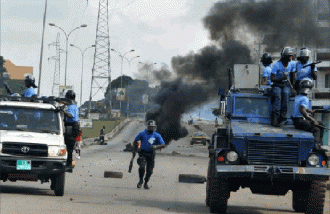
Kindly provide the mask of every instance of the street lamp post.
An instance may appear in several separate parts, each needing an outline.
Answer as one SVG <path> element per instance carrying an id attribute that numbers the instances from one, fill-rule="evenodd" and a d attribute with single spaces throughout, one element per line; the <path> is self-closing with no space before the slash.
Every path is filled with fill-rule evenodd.
<path id="1" fill-rule="evenodd" d="M 128 61 L 129 65 L 129 69 L 130 71 L 131 62 L 134 58 L 138 58 L 141 56 L 134 56 L 136 57 L 132 57 L 129 61 L 125 56 L 124 58 Z M 127 118 L 129 118 L 129 98 L 127 94 Z"/>
<path id="2" fill-rule="evenodd" d="M 119 52 L 114 49 L 112 49 L 110 50 L 116 52 L 120 55 L 118 56 L 121 57 L 121 89 L 122 87 L 122 77 L 123 73 L 122 75 L 123 71 L 123 60 L 126 54 L 131 53 L 129 52 L 133 52 L 136 50 L 133 49 L 127 52 L 123 55 Z M 121 100 L 120 102 L 120 112 L 121 110 Z"/>
<path id="3" fill-rule="evenodd" d="M 62 28 L 58 26 L 53 23 L 49 23 L 50 26 L 56 27 L 63 31 L 66 37 L 66 56 L 65 71 L 65 84 L 64 84 L 66 88 L 67 72 L 67 63 L 68 59 L 67 61 L 68 57 L 68 40 L 71 33 L 76 30 L 80 28 L 87 27 L 87 25 L 85 24 L 80 25 L 82 26 L 77 27 L 72 30 L 67 34 Z"/>
<path id="4" fill-rule="evenodd" d="M 80 107 L 81 109 L 82 101 L 82 91 L 83 77 L 83 73 L 84 57 L 85 51 L 90 48 L 96 47 L 96 45 L 91 45 L 93 46 L 88 47 L 83 50 L 80 48 L 72 44 L 69 45 L 76 48 L 79 50 L 80 50 L 80 51 L 82 55 L 82 65 L 81 80 L 80 95 Z"/>

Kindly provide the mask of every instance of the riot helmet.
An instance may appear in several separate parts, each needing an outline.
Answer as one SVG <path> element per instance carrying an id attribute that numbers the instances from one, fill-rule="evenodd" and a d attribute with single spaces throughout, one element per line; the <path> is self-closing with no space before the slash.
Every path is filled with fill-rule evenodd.
<path id="1" fill-rule="evenodd" d="M 308 61 L 310 57 L 311 53 L 311 52 L 308 48 L 304 47 L 300 49 L 299 52 L 297 60 L 301 62 L 302 64 L 306 64 Z"/>
<path id="2" fill-rule="evenodd" d="M 262 61 L 263 65 L 268 65 L 272 63 L 273 61 L 272 62 L 272 57 L 270 53 L 265 52 L 262 56 L 261 59 L 261 63 Z"/>
<path id="3" fill-rule="evenodd" d="M 68 90 L 65 96 L 66 98 L 71 100 L 75 100 L 76 95 L 74 91 L 72 90 Z"/>
<path id="4" fill-rule="evenodd" d="M 289 47 L 284 47 L 281 52 L 281 57 L 286 57 L 293 56 L 295 54 L 295 50 L 293 48 Z"/>
<path id="5" fill-rule="evenodd" d="M 152 132 L 156 130 L 157 126 L 156 127 L 156 122 L 153 120 L 149 120 L 147 123 L 147 128 L 148 132 Z"/>
<path id="6" fill-rule="evenodd" d="M 35 88 L 37 88 L 37 86 L 35 84 L 35 77 L 31 74 L 26 74 L 24 78 L 26 88 L 27 87 L 31 87 L 31 86 Z"/>
<path id="7" fill-rule="evenodd" d="M 287 65 L 292 59 L 295 54 L 295 50 L 293 48 L 289 47 L 284 47 L 281 52 L 281 60 L 284 65 Z"/>
<path id="8" fill-rule="evenodd" d="M 304 78 L 299 84 L 299 93 L 302 94 L 308 95 L 308 94 L 314 86 L 314 85 L 313 81 L 308 78 Z"/>

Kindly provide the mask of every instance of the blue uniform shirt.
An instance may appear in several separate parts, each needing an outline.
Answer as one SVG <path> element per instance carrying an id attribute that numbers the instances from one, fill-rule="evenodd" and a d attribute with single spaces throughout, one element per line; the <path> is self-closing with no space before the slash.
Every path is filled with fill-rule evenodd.
<path id="1" fill-rule="evenodd" d="M 306 108 L 307 109 L 311 109 L 311 104 L 307 96 L 302 94 L 299 94 L 299 95 L 295 97 L 294 109 L 293 116 L 293 117 L 297 118 L 298 117 L 303 117 L 303 116 L 300 112 L 300 107 L 302 106 Z"/>
<path id="2" fill-rule="evenodd" d="M 290 72 L 295 72 L 296 70 L 296 62 L 294 61 L 290 61 L 288 64 L 287 68 L 284 67 L 281 61 L 277 61 L 273 66 L 271 72 L 271 74 L 274 74 L 276 79 L 279 79 L 286 76 L 289 79 L 290 76 L 289 75 Z"/>
<path id="3" fill-rule="evenodd" d="M 33 97 L 31 96 L 36 95 L 36 93 L 34 87 L 30 86 L 32 87 L 30 87 L 26 89 L 25 90 L 21 95 L 23 96 L 21 97 Z"/>
<path id="4" fill-rule="evenodd" d="M 155 145 L 164 145 L 165 143 L 163 139 L 160 134 L 155 131 L 151 134 L 148 133 L 147 129 L 144 131 L 139 133 L 135 139 L 137 141 L 141 140 L 141 150 L 149 152 L 151 152 L 150 146 Z"/>
<path id="5" fill-rule="evenodd" d="M 313 80 L 312 75 L 311 77 L 312 73 L 311 66 L 310 66 L 303 68 L 304 65 L 307 65 L 311 63 L 310 61 L 308 62 L 307 63 L 303 65 L 301 62 L 297 62 L 296 67 L 296 76 L 297 74 L 296 79 L 298 80 L 302 80 L 302 79 L 307 77 L 308 78 L 311 80 Z M 317 68 L 316 65 L 314 71 L 317 71 Z"/>
<path id="6" fill-rule="evenodd" d="M 263 71 L 263 72 L 262 76 L 265 77 L 267 77 L 267 85 L 271 85 L 273 84 L 271 80 L 271 73 L 272 69 L 271 69 L 270 65 L 266 65 Z"/>
<path id="7" fill-rule="evenodd" d="M 72 105 L 68 105 L 68 107 L 66 111 L 72 115 L 74 117 L 70 118 L 67 117 L 66 120 L 67 123 L 74 123 L 79 121 L 79 109 L 77 105 L 75 104 L 70 104 Z"/>

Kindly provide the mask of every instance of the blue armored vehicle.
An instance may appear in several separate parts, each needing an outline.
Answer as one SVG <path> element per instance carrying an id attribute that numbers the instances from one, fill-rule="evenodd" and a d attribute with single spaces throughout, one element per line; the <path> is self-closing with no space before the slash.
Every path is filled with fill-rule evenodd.
<path id="1" fill-rule="evenodd" d="M 228 200 L 232 191 L 236 191 L 240 188 L 250 188 L 251 192 L 255 194 L 276 195 L 285 195 L 290 189 L 293 193 L 292 202 L 293 209 L 297 212 L 318 214 L 323 213 L 326 185 L 330 175 L 330 167 L 328 158 L 325 152 L 313 152 L 314 142 L 312 133 L 295 129 L 290 120 L 290 110 L 293 106 L 294 96 L 290 100 L 289 109 L 287 117 L 289 122 L 278 127 L 271 126 L 271 97 L 268 93 L 269 89 L 260 89 L 254 84 L 249 88 L 245 85 L 249 78 L 244 77 L 244 72 L 250 68 L 246 67 L 240 73 L 241 77 L 231 82 L 243 86 L 239 88 L 233 85 L 226 93 L 222 94 L 221 109 L 223 113 L 223 126 L 217 129 L 209 146 L 209 161 L 206 192 L 206 203 L 210 208 L 211 213 L 226 213 Z"/>

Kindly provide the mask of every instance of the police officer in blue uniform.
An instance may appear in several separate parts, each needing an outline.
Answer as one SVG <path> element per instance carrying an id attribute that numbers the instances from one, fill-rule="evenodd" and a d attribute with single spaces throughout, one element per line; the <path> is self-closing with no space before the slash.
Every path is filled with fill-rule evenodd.
<path id="1" fill-rule="evenodd" d="M 274 126 L 279 127 L 281 122 L 286 120 L 286 116 L 288 107 L 289 97 L 291 92 L 290 83 L 290 73 L 296 71 L 296 63 L 292 59 L 295 52 L 293 48 L 289 47 L 284 47 L 281 52 L 281 59 L 274 64 L 272 68 L 271 75 L 271 81 L 273 82 L 272 87 L 272 92 L 274 97 L 274 101 L 272 107 L 272 113 L 271 124 Z"/>
<path id="2" fill-rule="evenodd" d="M 65 126 L 68 133 L 65 134 L 65 143 L 67 147 L 68 156 L 67 161 L 67 167 L 68 171 L 72 170 L 72 155 L 75 143 L 76 143 L 76 138 L 78 134 L 80 128 L 79 123 L 79 109 L 75 100 L 76 95 L 73 90 L 68 90 L 65 96 L 65 97 L 69 102 L 69 103 L 65 112 L 64 110 L 65 120 Z M 67 130 L 72 130 L 72 132 L 71 132 Z"/>
<path id="3" fill-rule="evenodd" d="M 271 73 L 272 69 L 270 65 L 273 63 L 272 58 L 270 53 L 265 52 L 262 56 L 261 61 L 262 65 L 263 63 L 264 69 L 262 74 L 263 80 L 263 84 L 266 85 L 271 86 L 273 84 L 271 80 Z"/>
<path id="4" fill-rule="evenodd" d="M 302 79 L 307 78 L 311 80 L 316 80 L 317 78 L 317 67 L 313 64 L 304 68 L 302 67 L 304 66 L 312 63 L 309 60 L 311 53 L 311 52 L 308 48 L 304 47 L 299 50 L 299 54 L 297 59 L 298 61 L 296 65 L 296 80 L 294 85 L 294 89 L 297 91 L 299 91 L 299 85 Z"/>
<path id="5" fill-rule="evenodd" d="M 27 74 L 29 75 L 26 75 L 24 79 L 26 88 L 24 92 L 20 95 L 23 97 L 31 97 L 36 94 L 35 88 L 37 88 L 37 86 L 35 84 L 35 79 L 31 74 Z"/>
<path id="6" fill-rule="evenodd" d="M 312 80 L 311 80 L 307 78 L 300 81 L 299 90 L 299 95 L 295 97 L 294 109 L 294 113 L 292 118 L 294 125 L 296 129 L 304 130 L 310 132 L 312 132 L 314 137 L 314 150 L 320 150 L 321 148 L 321 144 L 323 136 L 324 130 L 322 127 L 324 127 L 324 126 L 323 122 L 317 121 L 309 114 L 313 114 L 314 112 L 311 108 L 311 104 L 307 96 L 310 91 L 313 87 L 314 86 Z"/>
<path id="7" fill-rule="evenodd" d="M 137 159 L 137 163 L 139 166 L 139 179 L 140 179 L 137 185 L 137 188 L 141 188 L 143 183 L 143 179 L 145 172 L 145 167 L 146 169 L 146 175 L 144 181 L 145 181 L 144 186 L 145 189 L 149 189 L 148 183 L 153 172 L 155 155 L 155 150 L 160 149 L 165 147 L 165 143 L 163 139 L 160 134 L 155 131 L 156 129 L 156 122 L 153 120 L 149 120 L 147 123 L 147 129 L 137 135 L 133 143 L 135 149 L 138 150 L 139 158 Z M 138 149 L 138 141 L 141 141 L 141 144 L 140 149 Z"/>

